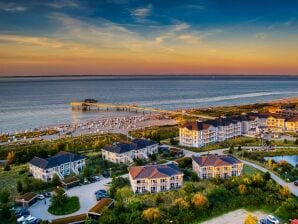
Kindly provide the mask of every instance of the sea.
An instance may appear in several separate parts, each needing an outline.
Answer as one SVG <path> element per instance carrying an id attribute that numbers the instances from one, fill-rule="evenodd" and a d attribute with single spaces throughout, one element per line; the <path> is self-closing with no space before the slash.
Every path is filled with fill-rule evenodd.
<path id="1" fill-rule="evenodd" d="M 105 112 L 86 112 L 72 111 L 70 104 L 71 101 L 82 101 L 87 98 L 97 99 L 99 102 L 129 104 L 136 104 L 141 106 L 168 109 L 172 109 L 202 107 L 206 107 L 222 105 L 236 105 L 263 102 L 281 98 L 298 97 L 298 77 L 280 76 L 161 76 L 101 76 L 81 77 L 35 77 L 13 78 L 0 78 L 0 133 L 21 131 L 54 125 L 63 124 L 108 116 L 115 115 L 113 111 Z"/>

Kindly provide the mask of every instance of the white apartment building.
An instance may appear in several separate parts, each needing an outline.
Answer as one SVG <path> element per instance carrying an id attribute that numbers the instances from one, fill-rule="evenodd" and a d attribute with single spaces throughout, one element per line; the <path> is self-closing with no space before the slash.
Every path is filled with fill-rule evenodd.
<path id="1" fill-rule="evenodd" d="M 183 186 L 183 174 L 175 164 L 165 164 L 163 165 L 157 165 L 139 166 L 135 166 L 129 167 L 129 178 L 132 189 L 134 193 L 145 193 L 149 192 L 151 193 L 168 191 L 172 189 L 177 189 Z"/>
<path id="2" fill-rule="evenodd" d="M 82 156 L 73 154 L 73 153 L 62 151 L 51 157 L 45 159 L 37 157 L 35 157 L 28 163 L 29 165 L 29 171 L 33 176 L 34 178 L 39 179 L 45 181 L 51 181 L 55 173 L 56 174 L 57 174 L 60 179 L 63 180 L 65 176 L 69 175 L 73 173 L 77 175 L 81 172 L 85 165 L 85 158 Z"/>
<path id="3" fill-rule="evenodd" d="M 128 163 L 133 162 L 133 160 L 138 158 L 143 159 L 147 159 L 149 155 L 153 154 L 158 153 L 158 143 L 156 142 L 145 139 L 135 139 L 130 142 L 124 142 L 118 143 L 114 145 L 106 146 L 102 149 L 102 155 L 103 159 L 116 163 L 123 163 L 127 164 Z"/>
<path id="4" fill-rule="evenodd" d="M 217 176 L 221 178 L 227 178 L 233 176 L 237 176 L 241 175 L 243 164 L 241 161 L 231 155 L 210 155 L 206 156 L 198 156 L 200 157 L 194 156 L 192 157 L 192 161 L 193 171 L 196 172 L 201 179 L 205 179 L 217 177 Z"/>

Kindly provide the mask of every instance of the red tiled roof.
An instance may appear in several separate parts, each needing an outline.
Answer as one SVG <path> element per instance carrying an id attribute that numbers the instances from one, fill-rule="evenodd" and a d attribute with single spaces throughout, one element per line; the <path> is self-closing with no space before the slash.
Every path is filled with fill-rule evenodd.
<path id="1" fill-rule="evenodd" d="M 161 178 L 170 177 L 174 175 L 179 175 L 184 174 L 178 170 L 180 169 L 175 165 L 173 164 L 167 164 L 165 165 L 157 165 L 139 166 L 135 166 L 129 167 L 129 172 L 132 178 L 135 179 L 145 179 L 150 178 L 148 179 Z"/>
<path id="2" fill-rule="evenodd" d="M 241 163 L 241 161 L 234 157 L 230 155 L 210 155 L 206 156 L 198 156 L 200 157 L 193 156 L 193 160 L 200 166 L 204 167 L 205 166 L 213 166 L 217 167 L 220 166 L 224 166 L 231 165 L 237 163 Z"/>

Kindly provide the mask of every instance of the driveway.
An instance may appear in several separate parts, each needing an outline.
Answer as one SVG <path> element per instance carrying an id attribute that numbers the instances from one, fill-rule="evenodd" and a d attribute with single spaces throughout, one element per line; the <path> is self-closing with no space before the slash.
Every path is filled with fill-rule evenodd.
<path id="1" fill-rule="evenodd" d="M 268 215 L 264 213 L 259 211 L 253 212 L 247 212 L 247 211 L 243 209 L 240 209 L 235 211 L 230 212 L 218 217 L 212 219 L 201 223 L 202 224 L 211 224 L 226 223 L 239 224 L 243 224 L 248 213 L 250 213 L 255 216 L 258 217 L 258 220 L 262 219 L 260 218 L 264 218 Z"/>
<path id="2" fill-rule="evenodd" d="M 95 197 L 94 192 L 99 189 L 103 189 L 107 188 L 104 185 L 112 181 L 112 179 L 110 178 L 103 178 L 102 180 L 89 184 L 72 188 L 68 190 L 66 190 L 67 195 L 70 196 L 75 196 L 79 197 L 80 204 L 80 208 L 77 212 L 70 214 L 73 215 L 81 214 L 83 213 L 87 213 L 97 202 Z M 44 200 L 40 201 L 39 201 L 29 208 L 29 210 L 34 217 L 41 218 L 41 219 L 50 221 L 54 219 L 66 217 L 71 215 L 65 215 L 58 216 L 51 214 L 47 211 L 50 203 L 49 198 L 46 199 L 46 205 Z"/>

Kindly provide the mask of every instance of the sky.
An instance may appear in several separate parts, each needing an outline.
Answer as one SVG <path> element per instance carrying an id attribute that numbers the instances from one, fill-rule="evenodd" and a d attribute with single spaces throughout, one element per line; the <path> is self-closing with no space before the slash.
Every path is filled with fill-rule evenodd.
<path id="1" fill-rule="evenodd" d="M 0 76 L 85 75 L 124 75 L 199 74 L 215 75 L 219 74 L 246 75 L 298 75 L 298 0 L 160 0 L 59 0 L 16 0 L 6 1 L 0 0 Z"/>

